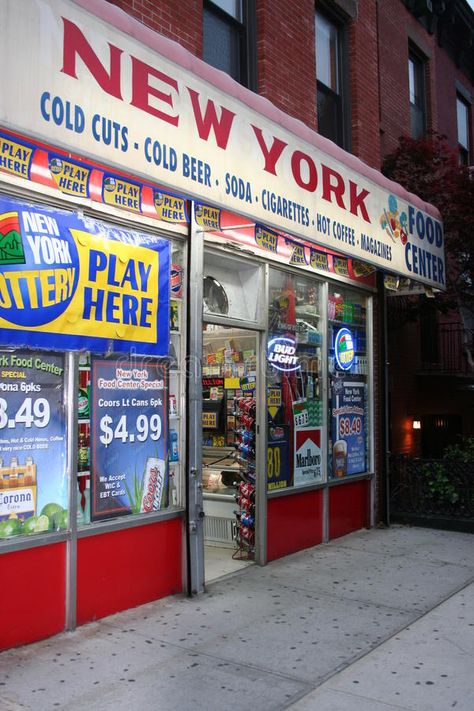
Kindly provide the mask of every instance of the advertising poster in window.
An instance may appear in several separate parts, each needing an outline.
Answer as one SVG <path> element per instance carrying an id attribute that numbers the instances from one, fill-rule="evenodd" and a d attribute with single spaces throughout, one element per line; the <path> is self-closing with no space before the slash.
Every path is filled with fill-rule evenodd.
<path id="1" fill-rule="evenodd" d="M 295 427 L 294 435 L 295 439 L 294 454 L 294 486 L 300 486 L 306 484 L 319 483 L 323 482 L 323 475 L 321 445 L 321 428 L 301 427 Z"/>
<path id="2" fill-rule="evenodd" d="M 333 395 L 331 413 L 332 439 L 333 444 L 332 459 L 332 476 L 338 478 L 346 475 L 362 473 L 366 471 L 366 443 L 365 398 L 365 383 L 358 381 L 352 381 L 336 378 L 332 384 L 332 391 Z"/>
<path id="3" fill-rule="evenodd" d="M 68 528 L 66 460 L 66 413 L 64 401 L 64 355 L 17 350 L 0 352 L 0 539 L 18 535 L 27 535 Z"/>
<path id="4" fill-rule="evenodd" d="M 91 521 L 129 514 L 147 513 L 165 508 L 168 504 L 167 419 L 167 405 L 166 370 L 164 364 L 126 360 L 109 360 L 93 358 L 91 365 L 91 460 L 92 466 L 91 489 Z"/>
<path id="5" fill-rule="evenodd" d="M 110 351 L 133 352 L 143 355 L 167 356 L 169 351 L 169 242 L 157 236 L 112 226 L 87 216 L 0 197 L 0 327 L 2 331 L 2 343 L 8 346 L 62 350 L 89 350 L 98 354 Z"/>
<path id="6" fill-rule="evenodd" d="M 272 491 L 286 488 L 291 485 L 290 454 L 289 438 L 290 436 L 288 425 L 270 425 L 268 429 L 267 460 L 267 481 L 268 491 Z"/>

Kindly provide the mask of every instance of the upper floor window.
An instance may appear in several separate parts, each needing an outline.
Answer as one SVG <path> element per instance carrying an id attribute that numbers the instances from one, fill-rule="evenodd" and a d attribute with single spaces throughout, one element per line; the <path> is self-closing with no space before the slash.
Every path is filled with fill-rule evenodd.
<path id="1" fill-rule="evenodd" d="M 425 68 L 425 60 L 417 53 L 414 50 L 410 50 L 408 62 L 409 93 L 410 109 L 410 130 L 412 138 L 417 139 L 423 137 L 426 133 L 427 128 L 426 107 Z"/>
<path id="2" fill-rule="evenodd" d="M 464 99 L 458 95 L 456 100 L 457 116 L 457 130 L 459 153 L 459 159 L 460 165 L 470 165 L 470 155 L 469 130 L 469 121 L 470 107 Z"/>
<path id="3" fill-rule="evenodd" d="M 256 54 L 255 31 L 255 3 L 251 0 L 204 0 L 203 9 L 203 59 L 209 64 L 225 72 L 241 84 L 255 90 L 256 86 Z"/>
<path id="4" fill-rule="evenodd" d="M 345 77 L 346 73 L 345 56 L 345 35 L 343 26 L 334 22 L 320 12 L 316 12 L 315 21 L 316 51 L 317 97 L 318 132 L 339 145 L 348 148 L 347 143 L 345 115 Z"/>

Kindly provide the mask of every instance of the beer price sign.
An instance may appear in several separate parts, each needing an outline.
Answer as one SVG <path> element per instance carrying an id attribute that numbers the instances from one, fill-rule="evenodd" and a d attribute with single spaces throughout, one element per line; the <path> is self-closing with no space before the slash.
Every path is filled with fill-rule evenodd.
<path id="1" fill-rule="evenodd" d="M 365 383 L 357 381 L 352 382 L 348 381 L 340 381 L 333 395 L 333 402 L 331 410 L 331 418 L 333 449 L 332 456 L 333 463 L 332 472 L 332 477 L 342 477 L 346 475 L 362 473 L 366 471 L 367 464 L 366 453 Z"/>
<path id="2" fill-rule="evenodd" d="M 25 350 L 0 352 L 1 379 L 0 384 L 0 539 L 68 528 L 66 460 L 66 422 L 64 402 L 64 355 L 58 354 L 33 352 Z"/>
<path id="3" fill-rule="evenodd" d="M 156 363 L 120 360 L 93 359 L 91 374 L 92 392 L 91 415 L 92 506 L 91 519 L 96 520 L 132 513 L 147 513 L 165 508 L 168 504 L 167 426 L 166 411 L 166 374 L 164 365 Z"/>

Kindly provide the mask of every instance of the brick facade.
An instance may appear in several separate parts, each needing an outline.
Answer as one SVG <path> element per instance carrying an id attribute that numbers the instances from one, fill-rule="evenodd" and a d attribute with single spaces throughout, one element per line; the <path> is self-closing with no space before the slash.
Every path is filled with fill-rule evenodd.
<path id="1" fill-rule="evenodd" d="M 473 78 L 465 75 L 439 43 L 436 31 L 430 32 L 407 8 L 403 0 L 325 0 L 315 6 L 346 20 L 348 47 L 348 74 L 350 117 L 350 148 L 353 153 L 374 168 L 380 169 L 384 156 L 394 150 L 401 135 L 410 133 L 408 70 L 409 47 L 415 48 L 426 61 L 425 77 L 427 129 L 445 134 L 452 148 L 457 147 L 456 92 L 460 84 L 471 98 L 474 94 Z M 288 114 L 317 130 L 316 99 L 315 7 L 313 0 L 256 0 L 256 39 L 258 92 Z M 391 434 L 392 450 L 419 455 L 419 443 L 411 427 L 413 415 L 421 412 L 415 374 L 420 366 L 419 331 L 415 325 L 410 324 L 392 333 L 390 341 L 390 396 L 392 411 Z M 118 6 L 156 31 L 178 42 L 199 58 L 202 53 L 202 2 L 198 0 L 112 0 Z M 452 396 L 448 391 L 442 401 L 446 411 L 456 408 Z M 436 411 L 436 403 L 424 394 L 425 407 Z M 381 462 L 382 453 L 377 441 L 377 463 Z M 466 423 L 474 419 L 466 407 Z M 470 142 L 474 141 L 474 130 L 471 124 Z M 450 13 L 456 3 L 448 3 Z M 444 18 L 445 26 L 452 20 Z M 376 373 L 382 372 L 376 363 Z"/>

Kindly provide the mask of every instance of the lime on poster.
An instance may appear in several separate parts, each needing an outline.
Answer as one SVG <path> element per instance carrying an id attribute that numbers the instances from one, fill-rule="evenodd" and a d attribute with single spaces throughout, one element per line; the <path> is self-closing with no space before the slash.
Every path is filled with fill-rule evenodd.
<path id="1" fill-rule="evenodd" d="M 0 384 L 0 539 L 21 535 L 28 535 L 67 528 L 68 523 L 66 461 L 66 413 L 64 399 L 64 355 L 18 350 L 14 351 L 0 351 L 0 365 L 2 376 Z"/>

